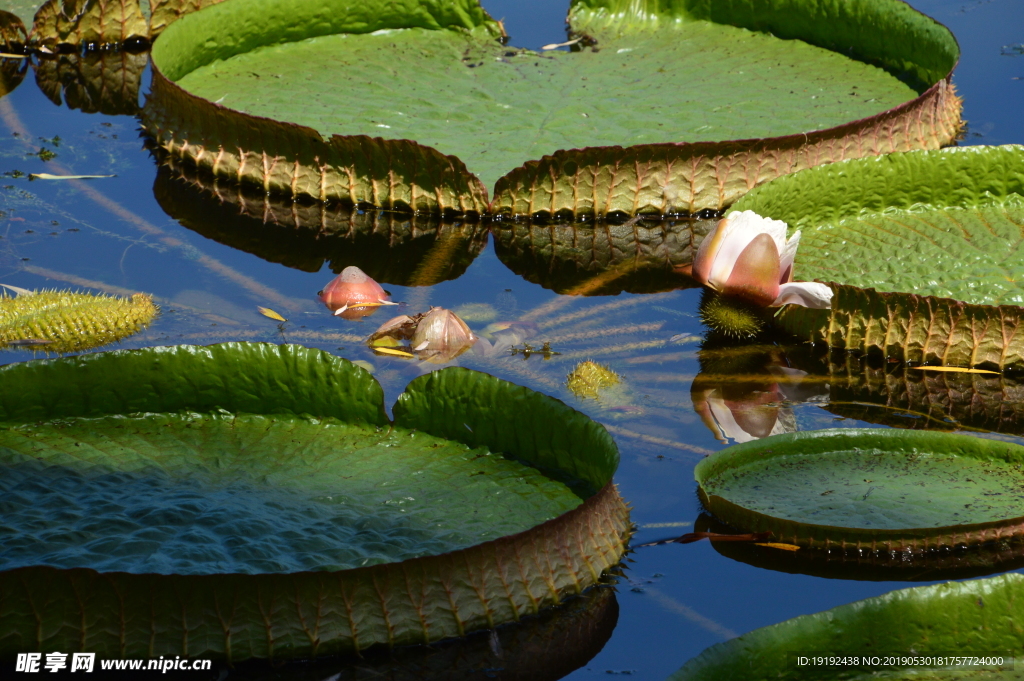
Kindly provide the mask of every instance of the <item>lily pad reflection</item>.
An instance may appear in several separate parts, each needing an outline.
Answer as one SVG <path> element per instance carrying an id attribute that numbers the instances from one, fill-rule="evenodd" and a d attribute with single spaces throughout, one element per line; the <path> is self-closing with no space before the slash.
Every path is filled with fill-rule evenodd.
<path id="1" fill-rule="evenodd" d="M 693 287 L 697 284 L 683 271 L 691 262 L 700 240 L 717 222 L 713 219 L 679 219 L 673 220 L 628 221 L 624 223 L 602 222 L 593 223 L 497 222 L 492 228 L 497 256 L 507 267 L 527 280 L 560 294 L 577 295 L 616 295 L 622 292 L 651 293 Z"/>
<path id="2" fill-rule="evenodd" d="M 433 216 L 353 208 L 337 204 L 291 202 L 244 190 L 236 185 L 203 177 L 187 168 L 161 165 L 153 188 L 156 199 L 165 212 L 184 226 L 208 238 L 267 260 L 307 272 L 318 272 L 326 261 L 334 273 L 354 264 L 378 282 L 406 286 L 426 286 L 460 277 L 486 245 L 487 229 L 479 223 L 445 219 Z"/>

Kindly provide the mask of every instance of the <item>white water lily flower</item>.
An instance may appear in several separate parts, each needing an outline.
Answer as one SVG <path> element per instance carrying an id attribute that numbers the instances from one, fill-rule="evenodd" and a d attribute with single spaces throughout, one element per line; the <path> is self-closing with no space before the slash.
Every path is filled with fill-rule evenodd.
<path id="1" fill-rule="evenodd" d="M 795 304 L 811 308 L 826 309 L 831 307 L 832 291 L 827 285 L 811 282 L 792 282 L 794 261 L 801 234 L 798 230 L 787 242 L 786 237 L 787 226 L 784 222 L 763 217 L 749 210 L 731 214 L 722 220 L 703 240 L 693 261 L 692 276 L 699 282 L 724 294 L 739 297 L 761 306 L 777 306 Z"/>

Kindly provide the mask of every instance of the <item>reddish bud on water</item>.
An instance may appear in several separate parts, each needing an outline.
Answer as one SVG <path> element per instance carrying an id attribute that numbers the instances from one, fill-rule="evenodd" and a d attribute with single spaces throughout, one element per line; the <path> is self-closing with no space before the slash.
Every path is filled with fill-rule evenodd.
<path id="1" fill-rule="evenodd" d="M 373 313 L 379 306 L 389 304 L 389 296 L 379 284 L 357 267 L 349 265 L 318 294 L 321 301 L 337 315 L 347 319 L 357 319 Z"/>

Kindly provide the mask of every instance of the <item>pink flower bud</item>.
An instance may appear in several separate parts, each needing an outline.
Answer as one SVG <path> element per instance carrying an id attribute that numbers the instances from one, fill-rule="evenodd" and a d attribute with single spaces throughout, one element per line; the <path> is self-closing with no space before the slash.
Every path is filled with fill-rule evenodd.
<path id="1" fill-rule="evenodd" d="M 356 319 L 373 313 L 378 306 L 391 304 L 388 295 L 381 286 L 357 267 L 349 265 L 318 294 L 322 302 L 337 315 L 347 319 Z"/>

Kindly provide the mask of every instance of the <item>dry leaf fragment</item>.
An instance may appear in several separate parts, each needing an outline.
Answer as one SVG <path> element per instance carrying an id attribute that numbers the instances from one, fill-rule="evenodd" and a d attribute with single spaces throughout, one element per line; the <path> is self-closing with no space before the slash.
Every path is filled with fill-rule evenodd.
<path id="1" fill-rule="evenodd" d="M 30 290 L 19 287 L 4 284 L 0 284 L 0 287 L 6 288 L 14 293 L 19 296 L 28 296 L 35 295 L 35 292 Z"/>
<path id="2" fill-rule="evenodd" d="M 116 175 L 55 175 L 47 173 L 33 173 L 28 176 L 30 181 L 39 179 L 46 180 L 73 180 L 88 179 L 111 178 L 116 177 Z"/>
<path id="3" fill-rule="evenodd" d="M 257 309 L 261 315 L 280 322 L 287 322 L 288 320 L 272 309 L 258 306 Z"/>
<path id="4" fill-rule="evenodd" d="M 570 46 L 574 45 L 580 42 L 583 38 L 578 38 L 560 43 L 548 44 L 541 47 L 541 50 L 546 51 L 552 50 L 557 48 Z"/>

